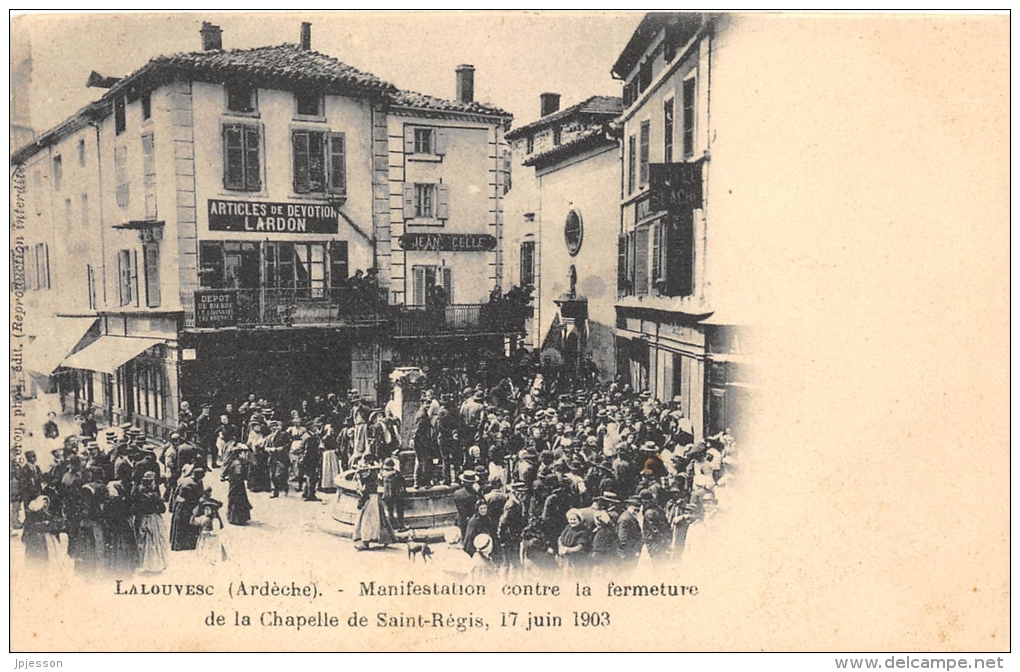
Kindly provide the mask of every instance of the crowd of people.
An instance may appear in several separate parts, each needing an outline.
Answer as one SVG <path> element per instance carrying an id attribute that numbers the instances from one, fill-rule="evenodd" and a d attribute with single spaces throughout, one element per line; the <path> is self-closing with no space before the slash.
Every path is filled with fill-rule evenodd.
<path id="1" fill-rule="evenodd" d="M 470 557 L 479 572 L 526 574 L 559 570 L 582 576 L 635 567 L 643 553 L 654 563 L 677 559 L 715 512 L 737 465 L 737 445 L 729 430 L 697 442 L 679 397 L 665 403 L 619 382 L 599 383 L 597 375 L 560 378 L 554 387 L 527 357 L 495 365 L 438 367 L 425 371 L 421 404 L 414 416 L 402 418 L 411 441 L 401 445 L 401 410 L 393 400 L 377 409 L 358 393 L 315 395 L 282 412 L 254 394 L 213 414 L 213 404 L 202 404 L 197 414 L 185 400 L 178 411 L 180 425 L 164 446 L 155 446 L 130 424 L 102 430 L 103 450 L 95 423 L 76 422 L 76 435 L 65 438 L 46 473 L 39 468 L 34 451 L 12 456 L 12 529 L 20 525 L 28 559 L 40 562 L 53 557 L 60 534 L 67 534 L 66 551 L 79 573 L 161 572 L 171 552 L 194 551 L 204 562 L 218 562 L 228 555 L 218 531 L 225 525 L 207 480 L 214 469 L 227 484 L 226 524 L 245 525 L 252 519 L 248 492 L 267 492 L 270 500 L 296 491 L 306 501 L 320 501 L 319 493 L 336 493 L 338 475 L 349 472 L 360 490 L 359 513 L 353 536 L 358 549 L 394 544 L 405 530 L 407 489 L 450 488 L 456 512 L 456 528 L 448 539 Z M 48 422 L 43 435 L 54 442 L 59 431 Z"/>

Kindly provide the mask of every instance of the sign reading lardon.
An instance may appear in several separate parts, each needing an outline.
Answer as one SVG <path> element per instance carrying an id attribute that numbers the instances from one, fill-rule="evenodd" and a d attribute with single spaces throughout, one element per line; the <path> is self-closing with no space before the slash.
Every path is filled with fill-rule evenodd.
<path id="1" fill-rule="evenodd" d="M 241 201 L 230 201 L 215 199 L 208 199 L 208 219 L 210 231 L 313 234 L 338 233 L 338 212 L 334 207 L 327 204 Z"/>

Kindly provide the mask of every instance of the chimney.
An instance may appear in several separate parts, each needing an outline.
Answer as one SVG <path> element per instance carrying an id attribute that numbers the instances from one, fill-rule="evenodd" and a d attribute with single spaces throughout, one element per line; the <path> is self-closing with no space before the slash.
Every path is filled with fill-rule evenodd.
<path id="1" fill-rule="evenodd" d="M 202 39 L 202 47 L 204 51 L 217 50 L 222 50 L 222 29 L 217 25 L 212 24 L 208 22 L 203 22 L 200 32 Z"/>
<path id="2" fill-rule="evenodd" d="M 559 111 L 560 99 L 560 94 L 547 92 L 540 94 L 540 107 L 541 117 L 544 117 Z"/>
<path id="3" fill-rule="evenodd" d="M 456 92 L 457 102 L 464 103 L 470 103 L 474 102 L 474 66 L 469 64 L 463 64 L 456 67 Z"/>
<path id="4" fill-rule="evenodd" d="M 312 24 L 309 22 L 301 22 L 300 45 L 303 50 L 310 51 L 311 49 L 311 28 Z"/>

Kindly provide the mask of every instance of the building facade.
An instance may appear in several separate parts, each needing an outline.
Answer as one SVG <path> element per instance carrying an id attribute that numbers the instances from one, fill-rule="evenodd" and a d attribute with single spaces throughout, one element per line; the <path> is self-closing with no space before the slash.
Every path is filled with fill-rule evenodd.
<path id="1" fill-rule="evenodd" d="M 740 410 L 749 391 L 745 340 L 739 318 L 730 311 L 725 290 L 727 267 L 726 231 L 755 222 L 753 203 L 743 212 L 724 211 L 723 183 L 710 179 L 726 162 L 747 160 L 733 154 L 718 155 L 713 151 L 716 136 L 729 130 L 713 112 L 720 99 L 734 105 L 742 92 L 720 85 L 719 64 L 714 56 L 731 25 L 729 18 L 700 14 L 648 13 L 613 66 L 612 74 L 623 81 L 624 109 L 618 121 L 622 134 L 620 225 L 617 255 L 616 348 L 619 372 L 633 388 L 650 390 L 654 396 L 665 400 L 677 398 L 697 440 L 740 423 Z"/>
<path id="2" fill-rule="evenodd" d="M 501 278 L 503 135 L 511 115 L 473 100 L 473 67 L 460 66 L 457 101 L 408 92 L 311 49 L 311 25 L 303 24 L 300 43 L 224 51 L 219 27 L 203 25 L 203 51 L 157 57 L 124 79 L 93 75 L 89 84 L 108 89 L 101 98 L 15 153 L 12 161 L 25 176 L 26 211 L 25 270 L 32 293 L 47 300 L 35 313 L 51 318 L 32 328 L 25 365 L 41 381 L 57 375 L 67 408 L 95 407 L 111 421 L 131 421 L 158 437 L 176 428 L 179 401 L 226 403 L 253 392 L 270 400 L 356 389 L 369 398 L 384 397 L 388 370 L 417 356 L 440 355 L 445 346 L 430 336 L 446 334 L 469 346 L 505 343 L 517 328 L 488 316 L 482 307 Z"/>
<path id="3" fill-rule="evenodd" d="M 606 254 L 605 241 L 614 241 L 619 229 L 619 165 L 618 142 L 610 123 L 622 112 L 622 99 L 597 95 L 560 111 L 558 94 L 548 93 L 541 95 L 541 118 L 508 133 L 516 176 L 507 200 L 507 216 L 512 230 L 506 248 L 511 259 L 510 274 L 522 286 L 533 286 L 535 299 L 525 345 L 538 350 L 568 371 L 575 371 L 586 355 L 591 355 L 603 379 L 612 379 L 616 372 L 614 335 L 615 315 L 615 256 Z"/>

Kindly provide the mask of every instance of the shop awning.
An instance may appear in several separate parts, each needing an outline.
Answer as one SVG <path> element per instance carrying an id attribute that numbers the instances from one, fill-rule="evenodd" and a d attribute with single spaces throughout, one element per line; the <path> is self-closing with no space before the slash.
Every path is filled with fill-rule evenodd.
<path id="1" fill-rule="evenodd" d="M 107 335 L 101 337 L 96 341 L 80 351 L 66 358 L 61 365 L 71 368 L 94 371 L 111 374 L 115 374 L 118 368 L 151 347 L 165 342 L 159 339 L 112 336 Z"/>
<path id="2" fill-rule="evenodd" d="M 74 349 L 96 322 L 95 317 L 58 317 L 48 331 L 36 337 L 25 349 L 24 364 L 29 371 L 45 376 L 51 375 Z"/>

